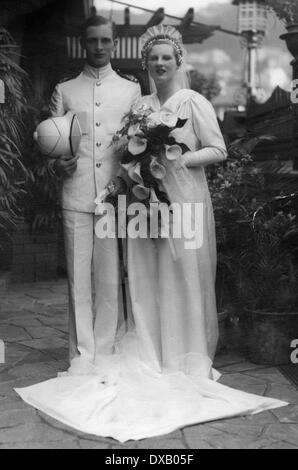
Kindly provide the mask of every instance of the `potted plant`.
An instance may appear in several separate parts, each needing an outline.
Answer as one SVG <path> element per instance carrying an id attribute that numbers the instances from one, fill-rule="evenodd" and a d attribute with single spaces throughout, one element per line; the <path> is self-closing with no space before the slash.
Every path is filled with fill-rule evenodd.
<path id="1" fill-rule="evenodd" d="M 211 76 L 206 76 L 194 68 L 189 71 L 190 87 L 191 89 L 200 93 L 206 98 L 211 101 L 220 94 L 221 88 L 220 83 L 218 78 L 215 74 L 209 75 Z"/>
<path id="2" fill-rule="evenodd" d="M 7 267 L 9 260 L 3 255 L 8 251 L 9 245 L 9 237 L 12 229 L 22 213 L 20 203 L 23 199 L 26 192 L 26 186 L 31 175 L 29 170 L 25 167 L 22 153 L 25 145 L 24 132 L 25 128 L 24 123 L 24 118 L 27 112 L 26 90 L 28 85 L 26 73 L 18 66 L 16 59 L 16 46 L 12 38 L 6 30 L 0 28 L 0 79 L 4 87 L 4 93 L 0 105 L 0 253 L 2 249 L 2 266 Z"/>
<path id="3" fill-rule="evenodd" d="M 217 243 L 217 267 L 216 290 L 218 311 L 226 314 L 219 314 L 220 334 L 221 338 L 220 343 L 225 340 L 228 326 L 241 326 L 245 317 L 241 315 L 242 310 L 247 307 L 239 287 L 239 281 L 242 270 L 240 263 L 241 256 L 249 248 L 254 253 L 252 225 L 253 215 L 259 207 L 267 204 L 274 197 L 294 190 L 294 184 L 290 176 L 284 172 L 278 160 L 268 163 L 256 163 L 252 153 L 255 146 L 262 141 L 272 140 L 273 136 L 264 136 L 240 138 L 228 146 L 228 157 L 226 161 L 208 168 L 207 176 L 214 209 Z M 241 338 L 235 338 L 241 345 Z M 241 328 L 245 336 L 246 331 Z"/>
<path id="4" fill-rule="evenodd" d="M 38 124 L 50 116 L 50 112 L 48 107 L 44 100 L 36 100 L 32 99 L 30 104 L 31 106 L 31 115 L 26 124 L 27 134 L 27 147 L 24 156 L 27 168 L 29 168 L 33 176 L 32 180 L 29 182 L 25 204 L 24 214 L 26 220 L 34 231 L 46 232 L 55 230 L 61 215 L 61 211 L 59 203 L 59 195 L 61 183 L 61 179 L 57 176 L 53 170 L 52 161 L 41 153 L 32 137 L 35 129 Z"/>
<path id="5" fill-rule="evenodd" d="M 44 105 L 34 102 L 27 75 L 17 63 L 17 47 L 8 32 L 0 29 L 0 79 L 5 85 L 5 102 L 0 105 L 0 250 L 2 244 L 3 254 L 9 252 L 9 256 L 2 256 L 1 265 L 11 266 L 11 273 L 12 280 L 18 281 L 54 278 L 57 274 L 58 254 L 57 242 L 58 236 L 57 221 L 60 211 L 58 207 L 58 180 L 51 170 L 48 160 L 40 155 L 33 141 L 33 132 L 37 123 L 45 118 Z"/>
<path id="6" fill-rule="evenodd" d="M 229 326 L 235 319 L 234 310 L 237 310 L 236 282 L 237 278 L 235 271 L 236 263 L 239 253 L 245 245 L 246 239 L 246 223 L 249 213 L 257 207 L 255 196 L 263 185 L 263 177 L 256 167 L 251 156 L 248 152 L 262 139 L 247 139 L 245 141 L 237 140 L 228 147 L 228 159 L 224 162 L 208 167 L 207 172 L 208 182 L 214 210 L 217 244 L 217 260 L 216 293 L 219 327 L 219 339 L 218 352 L 226 345 Z"/>
<path id="7" fill-rule="evenodd" d="M 60 179 L 53 171 L 51 161 L 41 154 L 33 138 L 33 133 L 38 123 L 48 117 L 49 112 L 43 101 L 37 101 L 31 98 L 30 103 L 31 114 L 26 123 L 27 145 L 24 151 L 24 160 L 32 175 L 32 179 L 27 183 L 27 192 L 23 202 L 24 224 L 18 224 L 12 240 L 13 246 L 13 262 L 12 277 L 14 281 L 34 281 L 56 279 L 59 267 L 65 271 L 62 233 L 61 212 L 59 204 L 59 195 Z"/>
<path id="8" fill-rule="evenodd" d="M 281 38 L 285 40 L 288 48 L 291 53 L 297 61 L 298 55 L 298 2 L 295 0 L 268 0 L 267 2 L 269 6 L 273 9 L 279 19 L 284 23 L 288 32 L 280 36 Z"/>
<path id="9" fill-rule="evenodd" d="M 249 357 L 252 362 L 259 364 L 270 364 L 274 365 L 290 363 L 291 347 L 291 340 L 298 338 L 298 226 L 297 219 L 294 209 L 290 206 L 272 208 L 272 203 L 259 209 L 255 214 L 249 226 L 250 230 L 245 249 L 240 253 L 238 265 L 238 294 L 242 305 L 247 313 L 247 317 Z M 286 197 L 274 201 L 276 206 L 277 201 L 292 200 Z"/>
<path id="10" fill-rule="evenodd" d="M 285 24 L 286 28 L 290 31 L 296 29 L 298 32 L 298 5 L 296 0 L 267 0 L 268 6 L 272 8 L 272 9 L 276 14 L 279 19 Z"/>

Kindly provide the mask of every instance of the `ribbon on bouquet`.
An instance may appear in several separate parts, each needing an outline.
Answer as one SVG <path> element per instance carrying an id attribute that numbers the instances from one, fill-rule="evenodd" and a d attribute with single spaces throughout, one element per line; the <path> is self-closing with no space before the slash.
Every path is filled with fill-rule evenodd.
<path id="1" fill-rule="evenodd" d="M 173 259 L 176 260 L 177 258 L 177 254 L 174 242 L 171 233 L 170 213 L 169 206 L 165 203 L 161 203 L 157 197 L 154 189 L 150 187 L 150 196 L 149 200 L 150 204 L 150 218 L 152 215 L 153 209 L 155 206 L 155 209 L 160 216 L 160 225 L 156 226 L 157 232 L 153 233 L 152 227 L 150 225 L 150 235 L 153 235 L 153 238 L 158 238 L 167 239 L 168 241 Z M 165 233 L 165 237 L 160 236 Z"/>
<path id="2" fill-rule="evenodd" d="M 161 203 L 156 194 L 155 190 L 151 187 L 147 187 L 144 185 L 144 181 L 141 175 L 141 166 L 140 162 L 132 162 L 127 164 L 122 164 L 122 166 L 127 171 L 128 175 L 133 182 L 136 183 L 132 188 L 132 192 L 138 200 L 142 201 L 149 200 L 149 210 L 150 232 L 151 238 L 158 238 L 167 239 L 170 246 L 171 253 L 174 259 L 177 259 L 177 253 L 171 234 L 171 223 L 170 225 L 169 206 L 165 203 Z M 158 179 L 162 179 L 165 175 L 165 169 L 163 165 L 159 164 L 155 158 L 152 161 L 152 170 L 156 173 L 155 175 Z M 160 225 L 157 225 L 155 233 L 151 224 L 154 209 L 155 210 L 160 213 Z M 148 221 L 148 208 L 145 208 L 144 215 Z M 162 233 L 166 235 L 165 237 L 159 237 Z M 157 172 L 160 177 L 156 176 Z M 156 220 L 158 220 L 158 214 Z"/>
<path id="3" fill-rule="evenodd" d="M 144 203 L 144 211 L 138 214 L 145 216 L 147 227 L 149 218 L 149 225 L 150 237 L 154 239 L 155 238 L 167 239 L 170 247 L 171 253 L 175 261 L 177 258 L 177 251 L 172 236 L 171 212 L 168 204 L 159 200 L 154 189 L 145 186 L 141 173 L 141 167 L 140 162 L 132 162 L 128 164 L 122 164 L 121 166 L 125 168 L 129 177 L 135 184 L 132 188 L 132 192 L 137 199 L 141 201 L 149 200 L 149 209 Z M 115 185 L 111 182 L 99 194 L 95 200 L 96 207 L 95 212 L 96 215 L 102 215 L 106 210 L 106 199 L 112 194 L 115 189 Z M 123 226 L 123 214 L 118 214 L 117 223 Z M 157 170 L 162 171 L 159 167 Z M 126 217 L 124 219 L 126 222 Z"/>

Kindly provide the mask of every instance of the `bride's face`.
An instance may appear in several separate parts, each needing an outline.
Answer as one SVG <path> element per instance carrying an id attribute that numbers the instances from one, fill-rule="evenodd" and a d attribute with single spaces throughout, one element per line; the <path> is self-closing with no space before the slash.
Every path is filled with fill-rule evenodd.
<path id="1" fill-rule="evenodd" d="M 152 48 L 148 56 L 148 70 L 151 76 L 156 84 L 170 81 L 175 75 L 178 67 L 173 47 L 169 44 L 155 44 Z"/>

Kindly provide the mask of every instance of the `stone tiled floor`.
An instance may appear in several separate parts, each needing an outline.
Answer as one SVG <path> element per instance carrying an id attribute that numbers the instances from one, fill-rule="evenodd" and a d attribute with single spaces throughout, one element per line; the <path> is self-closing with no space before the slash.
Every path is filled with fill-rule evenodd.
<path id="1" fill-rule="evenodd" d="M 252 449 L 256 448 L 281 449 L 298 449 L 298 391 L 276 368 L 253 365 L 232 351 L 226 351 L 217 356 L 215 366 L 222 374 L 221 383 L 246 391 L 289 401 L 289 406 L 247 417 L 240 417 L 187 427 L 165 436 L 120 444 L 112 439 L 86 435 L 69 428 L 28 406 L 14 392 L 13 387 L 21 387 L 54 377 L 67 367 L 67 293 L 65 278 L 55 282 L 15 285 L 11 285 L 5 300 L 1 299 L 0 322 L 0 338 L 4 340 L 6 345 L 6 363 L 0 366 L 0 449 L 42 448 L 47 449 L 219 449 Z"/>

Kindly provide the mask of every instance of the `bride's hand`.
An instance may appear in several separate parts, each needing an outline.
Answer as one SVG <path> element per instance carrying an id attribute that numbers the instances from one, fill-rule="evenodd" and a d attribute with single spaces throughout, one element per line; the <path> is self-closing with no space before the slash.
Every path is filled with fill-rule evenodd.
<path id="1" fill-rule="evenodd" d="M 188 168 L 194 166 L 196 166 L 192 164 L 195 156 L 195 152 L 190 151 L 186 151 L 181 157 L 181 161 L 184 166 Z"/>

